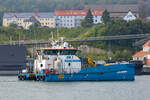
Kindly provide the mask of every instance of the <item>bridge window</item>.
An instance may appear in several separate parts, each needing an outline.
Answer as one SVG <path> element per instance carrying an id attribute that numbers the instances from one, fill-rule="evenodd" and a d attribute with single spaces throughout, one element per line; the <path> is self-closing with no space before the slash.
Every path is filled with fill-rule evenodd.
<path id="1" fill-rule="evenodd" d="M 45 55 L 55 55 L 59 54 L 62 55 L 76 55 L 77 50 L 44 50 L 43 53 Z"/>
<path id="2" fill-rule="evenodd" d="M 56 50 L 45 50 L 44 49 L 43 54 L 48 55 L 57 55 L 58 51 Z"/>
<path id="3" fill-rule="evenodd" d="M 77 51 L 78 50 L 43 50 L 43 54 L 42 51 L 39 50 L 37 51 L 38 55 L 44 54 L 45 55 L 58 55 L 56 54 L 63 55 L 76 55 Z"/>
<path id="4" fill-rule="evenodd" d="M 76 52 L 78 51 L 74 50 L 60 50 L 59 53 L 60 51 L 60 55 L 76 55 Z"/>

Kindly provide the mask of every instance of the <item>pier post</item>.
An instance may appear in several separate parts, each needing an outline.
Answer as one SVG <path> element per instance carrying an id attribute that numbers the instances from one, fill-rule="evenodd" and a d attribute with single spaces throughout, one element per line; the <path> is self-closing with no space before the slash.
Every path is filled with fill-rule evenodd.
<path id="1" fill-rule="evenodd" d="M 108 41 L 108 59 L 111 60 L 111 54 L 110 56 L 111 52 L 111 41 Z"/>

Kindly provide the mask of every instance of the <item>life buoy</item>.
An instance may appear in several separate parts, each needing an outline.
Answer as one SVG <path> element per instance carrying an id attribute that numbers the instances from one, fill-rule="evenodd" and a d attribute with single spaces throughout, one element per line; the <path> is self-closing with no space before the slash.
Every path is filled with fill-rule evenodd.
<path id="1" fill-rule="evenodd" d="M 48 70 L 47 68 L 45 71 L 46 74 L 49 74 L 50 72 L 49 68 Z"/>

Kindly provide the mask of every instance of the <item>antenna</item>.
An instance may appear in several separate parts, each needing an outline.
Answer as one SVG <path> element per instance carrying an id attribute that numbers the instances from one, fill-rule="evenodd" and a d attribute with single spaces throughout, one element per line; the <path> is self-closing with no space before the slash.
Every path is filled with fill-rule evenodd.
<path id="1" fill-rule="evenodd" d="M 52 40 L 54 39 L 53 32 L 51 32 Z"/>
<path id="2" fill-rule="evenodd" d="M 57 28 L 57 39 L 59 39 L 59 32 Z"/>

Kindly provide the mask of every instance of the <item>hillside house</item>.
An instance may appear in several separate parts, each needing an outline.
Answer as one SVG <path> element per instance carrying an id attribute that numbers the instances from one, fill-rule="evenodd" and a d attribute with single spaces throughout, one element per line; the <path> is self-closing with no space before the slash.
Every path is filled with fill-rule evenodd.
<path id="1" fill-rule="evenodd" d="M 35 12 L 37 13 L 4 13 L 3 20 L 3 25 L 4 27 L 8 27 L 9 25 L 13 23 L 14 24 L 18 24 L 16 25 L 21 26 L 25 29 L 29 29 L 30 26 L 35 23 L 40 24 L 40 26 L 44 27 L 45 26 L 52 28 L 56 27 L 55 26 L 55 22 L 54 15 L 53 13 L 39 13 Z"/>
<path id="2" fill-rule="evenodd" d="M 122 17 L 126 16 L 126 15 L 130 10 L 134 16 L 138 18 L 139 16 L 139 9 L 138 4 L 127 4 L 129 5 L 125 4 L 127 5 L 116 4 L 112 5 L 96 4 L 97 5 L 91 4 L 85 4 L 84 7 L 85 10 L 89 9 L 96 10 L 100 10 L 98 9 L 104 10 L 108 10 L 106 11 L 110 12 L 110 17 L 115 18 L 124 18 Z"/>
<path id="3" fill-rule="evenodd" d="M 140 60 L 144 62 L 147 66 L 150 66 L 150 41 L 146 42 L 143 46 L 143 50 L 140 51 L 133 55 L 133 60 Z"/>
<path id="4" fill-rule="evenodd" d="M 136 17 L 130 10 L 124 17 L 123 19 L 127 21 L 131 21 L 136 19 Z"/>
<path id="5" fill-rule="evenodd" d="M 54 14 L 56 22 L 56 27 L 65 27 L 67 28 L 80 27 L 81 25 L 82 20 L 84 20 L 87 14 L 88 10 L 55 10 Z M 91 13 L 92 11 L 93 19 L 93 23 L 96 24 L 100 23 L 102 22 L 101 18 L 102 16 L 102 12 L 103 14 L 104 10 L 92 10 Z"/>

